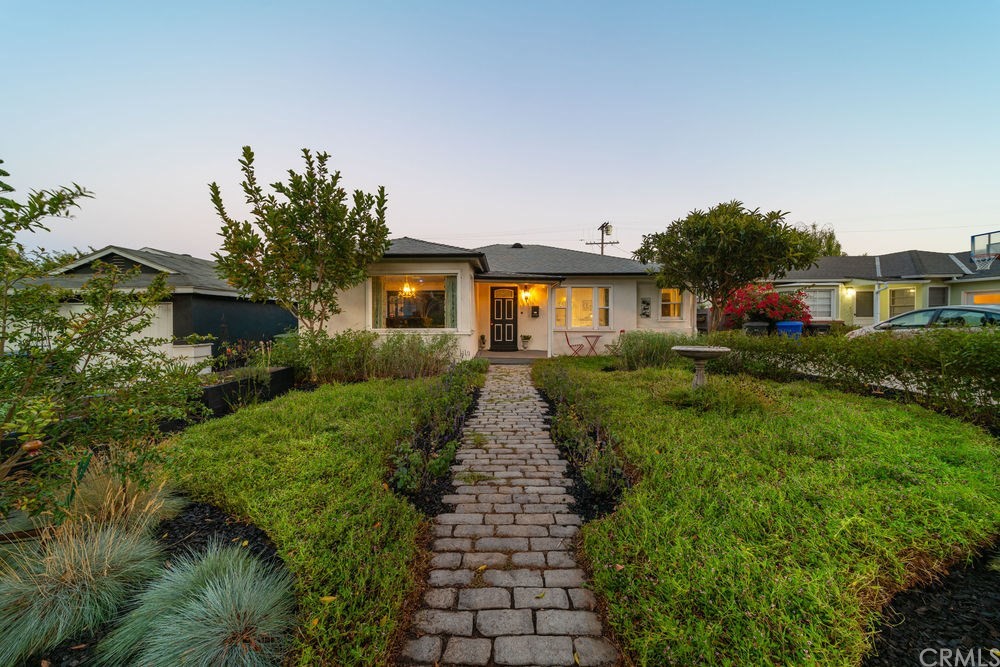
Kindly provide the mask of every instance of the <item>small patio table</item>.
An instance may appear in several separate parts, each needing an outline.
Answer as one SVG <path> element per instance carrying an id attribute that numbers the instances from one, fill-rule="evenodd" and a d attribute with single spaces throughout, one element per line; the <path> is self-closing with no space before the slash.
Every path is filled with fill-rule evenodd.
<path id="1" fill-rule="evenodd" d="M 582 336 L 588 342 L 589 349 L 586 356 L 597 356 L 596 346 L 598 342 L 603 336 L 600 334 L 586 334 Z"/>

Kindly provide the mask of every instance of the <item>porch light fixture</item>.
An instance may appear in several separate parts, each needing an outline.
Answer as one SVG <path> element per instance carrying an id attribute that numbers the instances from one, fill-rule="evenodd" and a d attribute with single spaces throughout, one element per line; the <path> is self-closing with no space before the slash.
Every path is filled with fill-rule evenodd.
<path id="1" fill-rule="evenodd" d="M 846 289 L 846 293 L 848 298 L 854 298 L 855 294 L 855 288 L 851 287 L 847 287 Z"/>
<path id="2" fill-rule="evenodd" d="M 531 287 L 526 284 L 522 286 L 521 295 L 522 301 L 524 305 L 529 305 L 532 297 L 531 291 Z"/>
<path id="3" fill-rule="evenodd" d="M 404 283 L 400 291 L 400 295 L 404 298 L 410 298 L 414 296 L 416 291 L 414 287 L 410 284 L 407 276 L 404 280 Z"/>

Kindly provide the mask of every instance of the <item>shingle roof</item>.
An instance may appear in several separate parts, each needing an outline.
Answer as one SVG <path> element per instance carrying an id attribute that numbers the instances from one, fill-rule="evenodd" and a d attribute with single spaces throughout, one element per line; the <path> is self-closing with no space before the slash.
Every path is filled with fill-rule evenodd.
<path id="1" fill-rule="evenodd" d="M 995 262 L 988 271 L 977 272 L 966 251 L 950 253 L 916 250 L 909 250 L 876 256 L 846 256 L 821 258 L 815 266 L 806 270 L 789 272 L 780 282 L 803 282 L 813 280 L 895 280 L 912 278 L 945 277 L 961 280 L 988 278 L 1000 278 L 1000 261 Z"/>
<path id="2" fill-rule="evenodd" d="M 72 263 L 54 272 L 45 282 L 53 285 L 71 289 L 79 287 L 87 280 L 88 275 L 84 273 L 65 273 L 73 269 L 87 265 L 97 259 L 111 255 L 118 255 L 160 271 L 165 269 L 168 273 L 166 283 L 175 288 L 188 288 L 197 291 L 238 295 L 238 290 L 216 274 L 216 262 L 213 261 L 151 248 L 145 248 L 138 250 L 117 246 L 107 246 Z M 141 288 L 149 285 L 155 273 L 143 273 L 120 285 L 125 288 Z"/>
<path id="3" fill-rule="evenodd" d="M 480 270 L 485 271 L 489 269 L 486 259 L 482 253 L 475 250 L 421 240 L 408 237 L 401 237 L 390 240 L 390 246 L 384 255 L 385 258 L 394 259 L 414 259 L 425 258 L 430 259 L 439 258 L 472 259 L 477 261 Z"/>
<path id="4" fill-rule="evenodd" d="M 540 245 L 496 244 L 476 249 L 486 254 L 491 271 L 479 277 L 486 278 L 497 278 L 510 275 L 561 277 L 575 275 L 621 275 L 626 276 L 646 275 L 656 266 L 643 264 L 633 260 L 587 252 Z"/>

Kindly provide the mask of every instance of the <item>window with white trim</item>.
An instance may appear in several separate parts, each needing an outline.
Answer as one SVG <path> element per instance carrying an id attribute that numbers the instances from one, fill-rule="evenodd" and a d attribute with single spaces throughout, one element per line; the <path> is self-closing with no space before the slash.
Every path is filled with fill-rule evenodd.
<path id="1" fill-rule="evenodd" d="M 946 286 L 928 286 L 928 300 L 927 307 L 947 306 L 949 301 L 948 296 L 949 288 Z"/>
<path id="2" fill-rule="evenodd" d="M 606 287 L 559 287 L 554 290 L 554 323 L 556 328 L 597 329 L 610 327 L 610 288 Z"/>
<path id="3" fill-rule="evenodd" d="M 660 290 L 660 317 L 664 319 L 678 319 L 682 318 L 681 311 L 683 300 L 681 290 L 676 288 L 665 288 Z"/>
<path id="4" fill-rule="evenodd" d="M 806 289 L 804 292 L 804 299 L 809 308 L 810 316 L 815 319 L 833 319 L 834 309 L 835 289 Z"/>
<path id="5" fill-rule="evenodd" d="M 890 290 L 890 311 L 889 316 L 894 317 L 901 314 L 909 312 L 915 309 L 915 288 L 898 288 Z"/>

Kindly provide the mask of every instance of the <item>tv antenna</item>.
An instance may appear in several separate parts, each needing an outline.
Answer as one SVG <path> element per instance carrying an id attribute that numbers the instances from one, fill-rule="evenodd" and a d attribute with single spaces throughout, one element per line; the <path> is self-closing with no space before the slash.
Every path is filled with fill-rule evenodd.
<path id="1" fill-rule="evenodd" d="M 606 241 L 604 237 L 612 235 L 612 224 L 608 221 L 604 221 L 598 228 L 601 233 L 601 241 L 585 242 L 585 245 L 600 245 L 601 249 L 601 255 L 605 255 L 605 245 L 618 245 L 620 241 Z"/>

